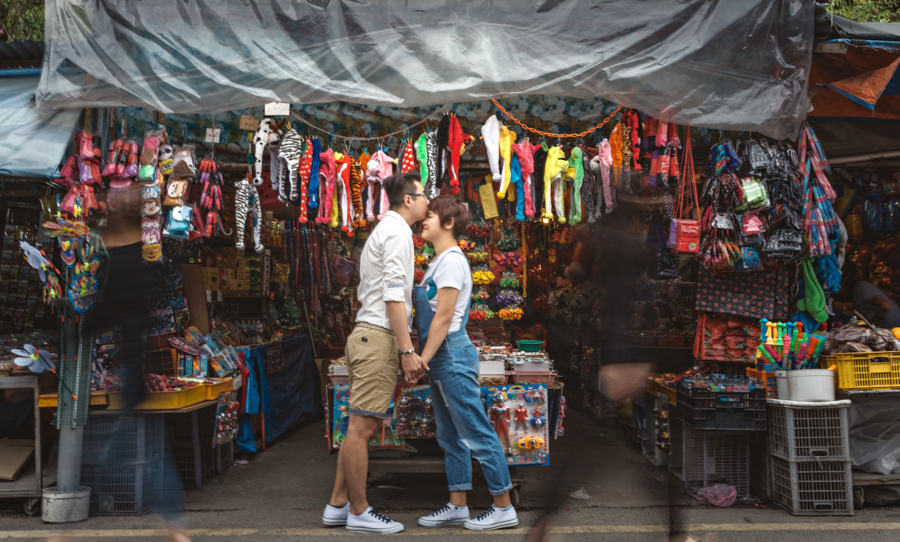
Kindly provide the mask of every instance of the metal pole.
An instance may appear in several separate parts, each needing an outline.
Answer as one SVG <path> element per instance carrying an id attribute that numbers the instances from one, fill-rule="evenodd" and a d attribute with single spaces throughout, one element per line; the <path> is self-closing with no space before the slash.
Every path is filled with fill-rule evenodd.
<path id="1" fill-rule="evenodd" d="M 57 471 L 57 491 L 79 491 L 81 486 L 80 482 L 84 426 L 79 424 L 75 426 L 64 426 L 59 428 L 60 432 L 58 464 Z"/>

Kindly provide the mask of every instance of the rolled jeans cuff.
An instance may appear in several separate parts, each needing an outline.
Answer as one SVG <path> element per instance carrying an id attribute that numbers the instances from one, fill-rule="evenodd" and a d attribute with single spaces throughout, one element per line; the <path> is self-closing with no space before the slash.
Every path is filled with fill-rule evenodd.
<path id="1" fill-rule="evenodd" d="M 504 488 L 500 490 L 497 490 L 489 489 L 490 494 L 493 496 L 499 496 L 504 494 L 512 490 L 513 488 L 513 484 L 511 483 Z"/>
<path id="2" fill-rule="evenodd" d="M 448 486 L 449 492 L 454 492 L 469 491 L 473 489 L 473 487 L 471 483 L 467 484 L 453 485 Z"/>

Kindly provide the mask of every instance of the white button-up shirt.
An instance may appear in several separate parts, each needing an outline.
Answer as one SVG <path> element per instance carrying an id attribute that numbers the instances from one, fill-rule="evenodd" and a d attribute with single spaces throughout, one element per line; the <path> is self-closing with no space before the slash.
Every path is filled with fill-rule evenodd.
<path id="1" fill-rule="evenodd" d="M 409 329 L 411 332 L 412 310 L 412 293 L 414 278 L 414 249 L 411 228 L 397 212 L 388 211 L 369 236 L 362 252 L 360 266 L 360 283 L 358 289 L 358 298 L 362 306 L 356 317 L 356 321 L 392 329 L 386 310 L 386 302 L 405 302 Z"/>

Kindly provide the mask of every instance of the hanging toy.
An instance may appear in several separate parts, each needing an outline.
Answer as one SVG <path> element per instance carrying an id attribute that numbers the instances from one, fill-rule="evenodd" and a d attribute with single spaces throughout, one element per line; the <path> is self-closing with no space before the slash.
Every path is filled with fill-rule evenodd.
<path id="1" fill-rule="evenodd" d="M 456 116 L 451 114 L 450 118 L 448 144 L 450 155 L 448 170 L 452 195 L 458 195 L 460 192 L 460 183 L 459 176 L 460 158 L 465 152 L 466 147 L 474 139 L 463 131 Z"/>
<path id="2" fill-rule="evenodd" d="M 383 219 L 385 214 L 389 209 L 389 203 L 386 192 L 383 188 L 383 181 L 393 174 L 392 161 L 389 156 L 379 149 L 373 154 L 368 163 L 367 170 L 368 194 L 368 199 L 366 213 L 368 221 L 373 222 L 375 219 L 375 186 L 379 184 L 380 199 L 380 203 L 377 216 L 379 220 Z"/>
<path id="3" fill-rule="evenodd" d="M 277 183 L 279 178 L 275 170 L 278 162 L 276 157 L 276 153 L 282 133 L 281 128 L 284 124 L 285 120 L 283 119 L 277 122 L 271 117 L 265 117 L 260 120 L 257 132 L 254 135 L 252 142 L 254 150 L 253 158 L 254 172 L 254 176 L 251 182 L 256 186 L 260 186 L 264 181 L 262 177 L 263 155 L 263 150 L 268 148 L 270 156 L 270 181 L 272 182 L 274 190 L 278 191 Z"/>
<path id="4" fill-rule="evenodd" d="M 276 179 L 278 197 L 280 202 L 297 201 L 299 194 L 298 172 L 303 148 L 303 139 L 295 129 L 289 129 L 281 139 L 275 158 L 277 162 L 278 173 Z"/>
<path id="5" fill-rule="evenodd" d="M 364 216 L 364 211 L 362 197 L 363 187 L 365 183 L 361 166 L 361 160 L 352 157 L 350 171 L 350 185 L 352 208 L 352 229 L 357 229 L 365 226 L 367 222 Z"/>
<path id="6" fill-rule="evenodd" d="M 236 220 L 235 235 L 235 246 L 238 251 L 244 251 L 244 238 L 247 219 L 249 215 L 253 232 L 254 250 L 259 254 L 265 249 L 260 240 L 260 234 L 262 213 L 259 193 L 256 185 L 252 184 L 249 176 L 234 184 L 237 189 L 235 197 L 235 216 Z"/>
<path id="7" fill-rule="evenodd" d="M 529 218 L 533 218 L 535 213 L 533 202 L 533 176 L 535 168 L 534 157 L 535 148 L 527 139 L 520 143 L 514 143 L 512 146 L 519 163 L 523 185 L 524 201 L 524 214 Z"/>
<path id="8" fill-rule="evenodd" d="M 413 171 L 417 168 L 415 152 L 412 141 L 408 140 L 404 140 L 405 144 L 401 154 L 400 173 L 405 173 Z"/>
<path id="9" fill-rule="evenodd" d="M 333 149 L 327 149 L 320 154 L 319 183 L 319 194 L 320 198 L 318 210 L 318 215 L 315 221 L 318 224 L 324 224 L 329 222 L 331 217 L 334 194 L 337 182 L 336 177 L 336 166 Z"/>

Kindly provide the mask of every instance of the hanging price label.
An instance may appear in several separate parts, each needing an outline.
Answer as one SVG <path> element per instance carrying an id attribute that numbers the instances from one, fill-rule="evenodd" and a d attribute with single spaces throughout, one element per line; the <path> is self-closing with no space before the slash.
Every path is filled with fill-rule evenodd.
<path id="1" fill-rule="evenodd" d="M 254 131 L 258 129 L 259 119 L 252 116 L 246 115 L 241 115 L 240 120 L 240 130 L 250 130 Z"/>
<path id="2" fill-rule="evenodd" d="M 220 138 L 221 133 L 221 129 L 217 128 L 213 129 L 214 128 L 207 128 L 206 130 L 205 143 L 218 143 Z"/>
<path id="3" fill-rule="evenodd" d="M 290 103 L 272 102 L 265 104 L 265 116 L 286 116 L 290 114 Z"/>

